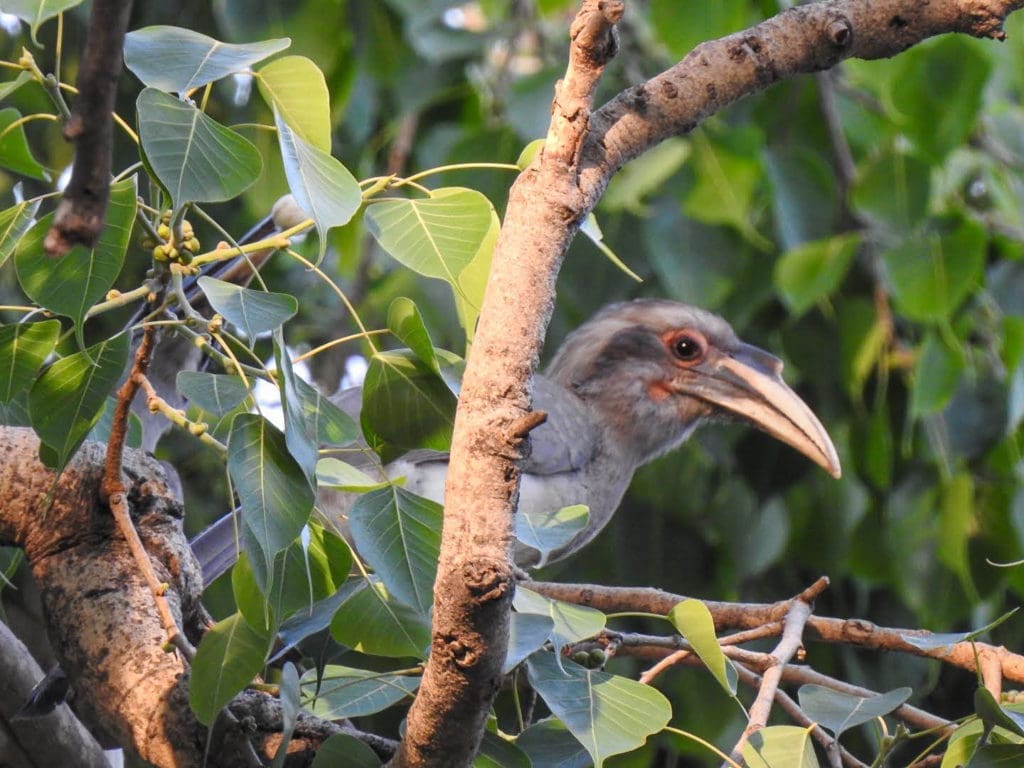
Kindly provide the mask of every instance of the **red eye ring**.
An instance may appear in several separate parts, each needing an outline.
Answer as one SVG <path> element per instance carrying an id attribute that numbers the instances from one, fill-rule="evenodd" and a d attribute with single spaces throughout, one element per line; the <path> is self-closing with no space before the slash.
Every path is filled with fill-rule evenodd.
<path id="1" fill-rule="evenodd" d="M 700 362 L 706 355 L 707 343 L 702 334 L 694 331 L 682 331 L 671 336 L 667 341 L 667 345 L 672 355 L 682 363 L 693 364 Z"/>

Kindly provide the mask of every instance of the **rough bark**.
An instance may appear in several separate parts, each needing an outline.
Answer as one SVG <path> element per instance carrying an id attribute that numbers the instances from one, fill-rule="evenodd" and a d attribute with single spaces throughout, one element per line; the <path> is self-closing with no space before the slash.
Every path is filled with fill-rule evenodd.
<path id="1" fill-rule="evenodd" d="M 117 743 L 131 746 L 142 758 L 159 765 L 191 765 L 199 763 L 204 732 L 190 712 L 185 664 L 175 655 L 162 649 L 165 636 L 151 596 L 108 512 L 98 501 L 104 446 L 87 443 L 59 477 L 38 462 L 38 441 L 30 430 L 1 428 L 0 437 L 0 497 L 5 500 L 0 522 L 0 542 L 23 548 L 40 594 L 50 642 L 56 655 L 74 686 L 78 711 Z M 168 597 L 181 624 L 195 641 L 201 633 L 205 614 L 197 599 L 200 591 L 199 571 L 181 528 L 182 507 L 169 490 L 158 462 L 137 452 L 127 455 L 124 468 L 134 519 L 161 579 L 170 585 Z"/>
<path id="2" fill-rule="evenodd" d="M 109 196 L 113 131 L 113 113 L 118 83 L 122 67 L 123 45 L 131 10 L 131 0 L 94 0 L 91 10 L 87 42 L 78 79 L 78 96 L 73 113 L 64 127 L 65 138 L 75 143 L 76 149 L 71 178 L 44 243 L 47 253 L 53 256 L 63 256 L 77 243 L 91 248 L 96 243 L 103 228 Z"/>

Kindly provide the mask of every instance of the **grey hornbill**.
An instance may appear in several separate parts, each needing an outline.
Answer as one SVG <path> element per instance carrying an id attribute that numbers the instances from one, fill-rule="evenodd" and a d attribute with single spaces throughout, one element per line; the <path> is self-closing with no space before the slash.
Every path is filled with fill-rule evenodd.
<path id="1" fill-rule="evenodd" d="M 726 321 L 708 311 L 666 300 L 643 299 L 607 306 L 565 339 L 543 375 L 535 377 L 533 408 L 546 412 L 548 420 L 531 432 L 531 451 L 522 468 L 519 509 L 546 512 L 577 503 L 589 506 L 589 523 L 574 538 L 544 558 L 549 562 L 566 557 L 585 545 L 603 529 L 617 508 L 637 468 L 683 443 L 701 423 L 719 420 L 744 420 L 796 449 L 838 478 L 841 465 L 827 431 L 805 403 L 783 381 L 781 360 L 739 339 Z M 379 469 L 390 477 L 404 477 L 407 489 L 442 503 L 447 454 L 417 450 Z M 193 545 L 207 577 L 214 578 L 230 566 L 235 557 L 234 527 L 226 517 L 199 535 Z M 317 505 L 328 520 L 341 523 L 354 498 L 351 494 L 321 490 Z M 351 415 L 357 416 L 362 395 L 354 388 L 332 398 Z M 519 546 L 515 561 L 524 567 L 540 564 L 537 551 Z"/>

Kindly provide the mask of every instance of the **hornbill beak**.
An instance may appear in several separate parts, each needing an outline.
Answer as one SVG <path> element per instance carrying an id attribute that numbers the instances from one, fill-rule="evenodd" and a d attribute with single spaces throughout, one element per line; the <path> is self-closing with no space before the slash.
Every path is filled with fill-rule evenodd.
<path id="1" fill-rule="evenodd" d="M 786 384 L 781 375 L 783 364 L 779 359 L 755 346 L 741 343 L 738 349 L 711 356 L 701 365 L 690 370 L 697 376 L 687 376 L 678 382 L 679 389 L 746 421 L 792 447 L 816 463 L 837 479 L 841 476 L 841 465 L 834 446 L 824 426 L 801 398 Z"/>

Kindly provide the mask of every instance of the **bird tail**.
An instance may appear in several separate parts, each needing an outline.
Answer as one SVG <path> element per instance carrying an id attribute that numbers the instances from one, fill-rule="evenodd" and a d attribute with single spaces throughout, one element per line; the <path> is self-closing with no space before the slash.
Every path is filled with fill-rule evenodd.
<path id="1" fill-rule="evenodd" d="M 238 528 L 235 515 L 240 510 L 236 509 L 232 512 L 224 515 L 194 537 L 190 542 L 193 552 L 201 567 L 204 584 L 208 585 L 232 567 L 237 560 L 240 544 L 238 537 Z"/>

